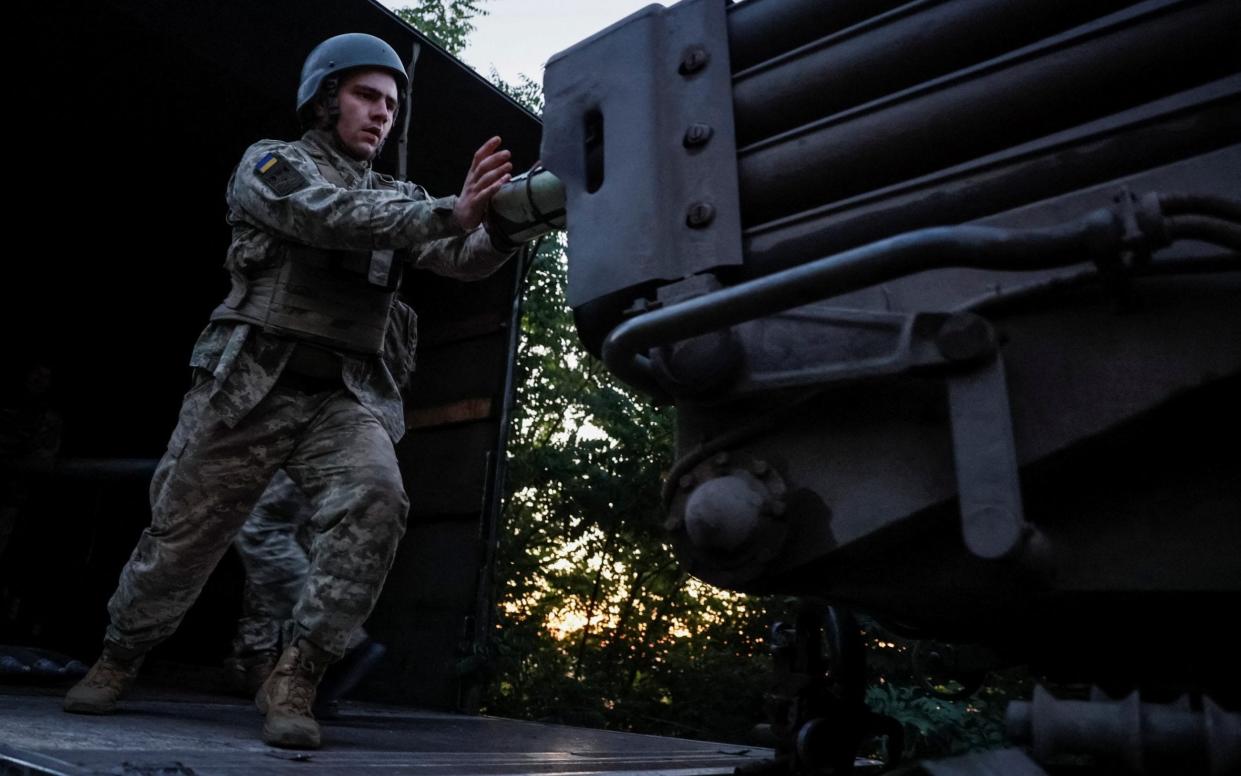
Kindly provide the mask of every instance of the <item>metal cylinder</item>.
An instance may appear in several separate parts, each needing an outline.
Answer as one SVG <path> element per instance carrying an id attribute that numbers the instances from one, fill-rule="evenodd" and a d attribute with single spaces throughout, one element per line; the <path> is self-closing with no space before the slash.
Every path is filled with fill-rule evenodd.
<path id="1" fill-rule="evenodd" d="M 665 396 L 648 357 L 641 355 L 654 346 L 691 337 L 816 302 L 824 298 L 926 270 L 949 266 L 1022 271 L 1061 266 L 1115 254 L 1124 230 L 1115 214 L 1103 208 L 1070 223 L 1042 229 L 1016 230 L 966 225 L 928 229 L 901 235 L 789 269 L 774 276 L 755 279 L 638 316 L 614 328 L 602 345 L 602 357 L 609 370 L 623 381 L 654 396 Z"/>
<path id="2" fill-rule="evenodd" d="M 1022 157 L 1002 166 L 965 173 L 894 192 L 872 202 L 857 201 L 808 211 L 794 218 L 753 227 L 742 235 L 746 277 L 757 277 L 871 242 L 892 234 L 979 218 L 1033 201 L 1118 178 L 1134 172 L 1214 150 L 1241 138 L 1241 99 L 1233 96 L 1091 139 L 1089 155 L 1054 147 Z"/>
<path id="3" fill-rule="evenodd" d="M 537 167 L 513 178 L 498 190 L 489 205 L 488 230 L 494 235 L 499 235 L 513 243 L 523 243 L 556 229 L 562 229 L 565 225 L 565 189 L 562 182 L 545 168 Z"/>
<path id="4" fill-rule="evenodd" d="M 741 551 L 760 532 L 764 518 L 765 494 L 760 484 L 748 476 L 731 475 L 710 480 L 697 487 L 691 495 L 686 506 L 685 525 L 686 532 L 695 547 L 704 551 L 725 555 Z"/>
<path id="5" fill-rule="evenodd" d="M 853 24 L 901 5 L 904 0 L 771 0 L 750 0 L 728 7 L 729 45 L 731 66 L 734 72 L 749 67 Z M 912 5 L 926 5 L 924 0 Z"/>
<path id="6" fill-rule="evenodd" d="M 1058 700 L 1040 686 L 1035 688 L 1033 700 L 1010 702 L 1006 717 L 1008 735 L 1016 743 L 1030 746 L 1036 758 L 1043 762 L 1067 755 L 1093 755 L 1125 766 L 1129 772 L 1154 774 L 1209 773 L 1233 773 L 1238 763 L 1237 755 L 1241 716 L 1220 710 L 1208 699 L 1204 699 L 1205 711 L 1194 711 L 1186 705 L 1142 703 L 1136 692 L 1118 702 L 1104 699 L 1090 701 Z"/>
<path id="7" fill-rule="evenodd" d="M 734 103 L 737 141 L 739 147 L 830 115 L 840 111 L 1016 49 L 1128 5 L 1133 0 L 1109 0 L 1087 3 L 1076 0 L 1011 0 L 1005 4 L 989 0 L 959 0 L 938 4 L 914 3 L 833 34 L 735 76 Z"/>
<path id="8" fill-rule="evenodd" d="M 1236 42 L 1241 22 L 1241 4 L 1216 2 L 1185 7 L 1179 4 L 1161 8 L 1026 55 L 989 66 L 926 89 L 835 116 L 745 149 L 739 156 L 739 180 L 743 221 L 750 226 L 964 162 L 1239 70 L 1241 51 Z"/>

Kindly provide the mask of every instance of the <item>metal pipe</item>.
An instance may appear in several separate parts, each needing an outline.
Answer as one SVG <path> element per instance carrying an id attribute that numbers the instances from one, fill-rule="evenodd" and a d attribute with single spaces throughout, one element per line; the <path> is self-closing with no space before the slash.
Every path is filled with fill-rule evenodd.
<path id="1" fill-rule="evenodd" d="M 1008 159 L 930 179 L 813 210 L 776 222 L 756 226 L 743 233 L 744 276 L 757 277 L 871 242 L 891 234 L 974 219 L 1148 169 L 1215 150 L 1234 142 L 1241 134 L 1241 99 L 1235 95 L 1203 105 L 1197 105 L 1114 131 L 1084 136 Z"/>
<path id="2" fill-rule="evenodd" d="M 957 164 L 1241 70 L 1241 48 L 1235 44 L 1241 21 L 1241 3 L 1216 2 L 1190 6 L 1179 4 L 1149 12 L 1014 58 L 996 62 L 812 124 L 740 151 L 738 171 L 744 224 L 760 223 Z"/>
<path id="3" fill-rule="evenodd" d="M 728 33 L 731 68 L 735 71 L 747 68 L 872 16 L 878 15 L 908 0 L 759 0 L 749 1 L 728 7 Z"/>
<path id="4" fill-rule="evenodd" d="M 1206 216 L 1188 215 L 1171 216 L 1167 220 L 1167 234 L 1173 239 L 1190 239 L 1211 243 L 1241 252 L 1241 224 Z"/>
<path id="5" fill-rule="evenodd" d="M 1051 228 L 1022 230 L 975 226 L 937 227 L 900 235 L 647 313 L 617 326 L 603 343 L 602 358 L 611 372 L 629 384 L 660 398 L 668 397 L 655 378 L 648 359 L 642 353 L 657 345 L 689 338 L 903 276 L 935 268 L 964 267 L 1013 271 L 1045 269 L 1114 256 L 1121 246 L 1121 220 L 1109 209 L 1100 209 L 1072 222 Z"/>
<path id="6" fill-rule="evenodd" d="M 1003 4 L 988 0 L 959 0 L 952 2 L 915 2 L 831 35 L 735 75 L 733 93 L 737 141 L 739 147 L 803 125 L 857 105 L 992 58 L 1105 15 L 1134 1 L 1118 0 L 1084 3 L 1079 0 L 1012 0 Z"/>
<path id="7" fill-rule="evenodd" d="M 1164 213 L 1168 215 L 1190 214 L 1214 217 L 1241 223 L 1241 201 L 1215 195 L 1201 194 L 1170 193 L 1158 195 L 1158 201 Z"/>

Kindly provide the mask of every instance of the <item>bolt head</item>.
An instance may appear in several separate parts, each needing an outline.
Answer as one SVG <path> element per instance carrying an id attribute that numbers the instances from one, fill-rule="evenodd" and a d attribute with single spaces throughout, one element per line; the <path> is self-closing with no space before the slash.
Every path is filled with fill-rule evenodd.
<path id="1" fill-rule="evenodd" d="M 693 123 L 687 129 L 683 141 L 683 147 L 690 148 L 700 147 L 706 145 L 713 135 L 713 129 L 710 125 L 703 123 Z"/>
<path id="2" fill-rule="evenodd" d="M 715 216 L 715 209 L 710 203 L 704 202 L 699 202 L 691 205 L 687 211 L 686 224 L 692 228 L 704 228 L 712 222 Z"/>
<path id="3" fill-rule="evenodd" d="M 694 74 L 704 69 L 709 61 L 709 55 L 705 48 L 699 45 L 695 45 L 686 49 L 683 53 L 678 71 L 682 75 L 686 76 Z"/>
<path id="4" fill-rule="evenodd" d="M 994 340 L 991 328 L 984 319 L 972 314 L 962 314 L 950 317 L 942 325 L 936 334 L 935 342 L 942 355 L 952 361 L 966 361 L 983 357 L 994 350 Z"/>

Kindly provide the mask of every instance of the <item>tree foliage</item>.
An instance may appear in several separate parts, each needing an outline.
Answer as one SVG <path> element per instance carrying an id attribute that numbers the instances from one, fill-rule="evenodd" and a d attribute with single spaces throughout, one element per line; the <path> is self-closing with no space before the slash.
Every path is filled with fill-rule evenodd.
<path id="1" fill-rule="evenodd" d="M 890 632 L 872 620 L 863 617 L 863 636 L 867 653 L 868 683 L 865 700 L 870 709 L 898 720 L 905 732 L 905 758 L 933 757 L 992 748 L 1004 744 L 1004 711 L 1009 698 L 1027 695 L 1032 686 L 1029 674 L 1019 669 L 988 673 L 975 692 L 963 692 L 966 688 L 955 681 L 930 672 L 914 658 L 917 650 L 930 647 L 932 643 L 903 638 Z"/>
<path id="2" fill-rule="evenodd" d="M 394 9 L 397 15 L 454 56 L 459 56 L 467 45 L 469 36 L 475 29 L 472 19 L 488 14 L 480 5 L 486 0 L 416 0 L 415 5 Z"/>
<path id="3" fill-rule="evenodd" d="M 566 276 L 562 242 L 548 241 L 531 266 L 518 362 L 520 379 L 511 439 L 509 492 L 498 562 L 500 628 L 493 646 L 498 674 L 486 707 L 492 713 L 662 733 L 739 738 L 758 720 L 766 665 L 753 659 L 764 651 L 765 616 L 745 597 L 718 592 L 689 577 L 674 560 L 660 527 L 660 480 L 672 460 L 672 410 L 652 407 L 623 388 L 578 343 L 564 296 Z"/>

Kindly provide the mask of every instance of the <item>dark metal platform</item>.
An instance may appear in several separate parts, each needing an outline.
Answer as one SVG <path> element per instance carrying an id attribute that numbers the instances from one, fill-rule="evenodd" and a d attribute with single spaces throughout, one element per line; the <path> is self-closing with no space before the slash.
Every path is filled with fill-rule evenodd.
<path id="1" fill-rule="evenodd" d="M 129 776 L 201 776 L 247 774 L 416 774 L 434 776 L 441 774 L 516 775 L 520 774 L 693 776 L 731 773 L 736 766 L 772 754 L 763 749 L 474 716 L 422 711 L 370 704 L 346 703 L 339 719 L 324 723 L 324 749 L 313 752 L 295 752 L 268 747 L 258 739 L 262 719 L 251 704 L 238 700 L 166 690 L 136 692 L 115 716 L 95 717 L 65 714 L 60 707 L 63 690 L 0 688 L 0 775 L 15 774 L 105 774 Z"/>

